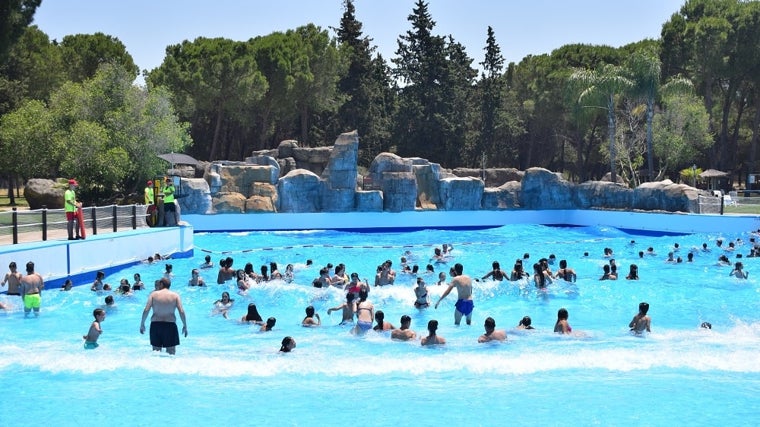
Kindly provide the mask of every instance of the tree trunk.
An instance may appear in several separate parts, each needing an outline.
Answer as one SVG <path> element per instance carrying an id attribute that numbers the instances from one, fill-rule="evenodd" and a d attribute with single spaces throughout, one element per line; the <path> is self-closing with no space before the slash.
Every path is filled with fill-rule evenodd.
<path id="1" fill-rule="evenodd" d="M 15 196 L 14 192 L 15 184 L 14 176 L 9 174 L 8 179 L 8 191 L 9 205 L 12 206 L 16 206 Z"/>
<path id="2" fill-rule="evenodd" d="M 220 137 L 222 122 L 223 117 L 221 105 L 217 107 L 217 113 L 215 123 L 214 135 L 213 139 L 210 153 L 209 158 L 210 161 L 217 160 L 216 156 L 218 151 L 219 151 Z"/>
<path id="3" fill-rule="evenodd" d="M 647 153 L 648 173 L 648 177 L 647 181 L 652 182 L 654 179 L 653 156 L 653 125 L 654 103 L 654 96 L 647 97 L 647 109 L 646 114 L 647 126 L 646 135 Z"/>
<path id="4" fill-rule="evenodd" d="M 757 93 L 760 89 L 755 94 L 755 114 L 752 128 L 753 130 L 750 142 L 750 152 L 749 161 L 747 167 L 747 175 L 745 189 L 751 189 L 752 187 L 750 183 L 750 177 L 755 171 L 756 154 L 758 137 L 760 139 L 760 94 Z M 744 195 L 748 197 L 748 194 Z"/>
<path id="5" fill-rule="evenodd" d="M 308 108 L 309 107 L 305 106 L 301 108 L 300 118 L 301 134 L 301 139 L 304 146 L 310 146 L 308 143 Z"/>
<path id="6" fill-rule="evenodd" d="M 611 182 L 617 183 L 617 180 L 615 164 L 615 135 L 616 127 L 615 125 L 614 94 L 610 94 L 608 100 L 608 129 L 610 145 L 609 151 L 610 159 L 610 164 Z"/>

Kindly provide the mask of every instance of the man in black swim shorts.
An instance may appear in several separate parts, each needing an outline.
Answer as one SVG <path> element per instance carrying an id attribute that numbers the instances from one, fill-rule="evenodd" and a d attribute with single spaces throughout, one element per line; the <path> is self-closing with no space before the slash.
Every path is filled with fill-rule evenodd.
<path id="1" fill-rule="evenodd" d="M 175 347 L 180 344 L 179 335 L 176 324 L 175 309 L 178 313 L 183 324 L 182 333 L 187 338 L 187 329 L 185 312 L 179 295 L 169 290 L 170 286 L 170 282 L 163 277 L 158 283 L 158 289 L 150 294 L 142 316 L 140 328 L 140 333 L 143 334 L 145 330 L 144 324 L 151 309 L 153 310 L 153 314 L 151 318 L 150 335 L 150 341 L 154 351 L 160 351 L 165 347 L 168 354 L 175 354 Z"/>

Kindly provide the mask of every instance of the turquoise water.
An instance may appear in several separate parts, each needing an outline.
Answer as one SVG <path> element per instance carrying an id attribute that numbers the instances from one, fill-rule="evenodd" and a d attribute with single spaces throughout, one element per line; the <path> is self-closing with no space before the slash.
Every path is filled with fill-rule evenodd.
<path id="1" fill-rule="evenodd" d="M 197 234 L 195 257 L 136 265 L 105 278 L 112 286 L 138 272 L 147 284 L 160 277 L 167 261 L 174 265 L 174 290 L 181 294 L 188 316 L 189 333 L 172 357 L 151 351 L 147 336 L 138 333 L 147 290 L 130 297 L 116 296 L 117 308 L 108 312 L 98 350 L 83 351 L 81 338 L 105 296 L 80 285 L 69 292 L 45 291 L 41 317 L 25 319 L 15 297 L 0 296 L 15 307 L 0 316 L 0 377 L 7 394 L 0 402 L 0 425 L 19 425 L 32 421 L 64 426 L 98 421 L 108 425 L 145 425 L 169 422 L 181 425 L 320 425 L 346 422 L 373 425 L 439 425 L 452 422 L 470 425 L 754 425 L 760 384 L 760 285 L 760 259 L 742 258 L 749 280 L 729 278 L 730 268 L 715 264 L 719 255 L 749 254 L 749 235 L 632 236 L 612 228 L 553 228 L 534 225 L 518 225 L 479 231 L 424 231 L 399 233 L 295 232 Z M 402 253 L 409 250 L 423 272 L 435 245 L 453 243 L 453 261 L 463 263 L 465 274 L 482 277 L 495 259 L 507 270 L 526 252 L 530 254 L 528 265 L 553 253 L 579 273 L 575 284 L 556 281 L 543 293 L 527 282 L 475 282 L 473 325 L 453 325 L 454 292 L 436 309 L 414 310 L 413 276 L 400 274 L 395 286 L 371 289 L 369 300 L 397 327 L 402 314 L 412 316 L 412 329 L 422 334 L 429 319 L 438 319 L 446 347 L 422 348 L 418 342 L 394 342 L 385 332 L 353 337 L 348 326 L 340 326 L 340 313 L 325 313 L 345 299 L 341 290 L 310 287 L 320 265 L 343 263 L 371 281 L 377 264 L 391 258 L 397 271 Z M 216 285 L 216 268 L 202 271 L 209 288 L 188 288 L 189 270 L 200 265 L 208 252 L 215 263 L 230 255 L 236 268 L 276 261 L 282 271 L 289 262 L 296 266 L 294 283 L 276 281 L 258 285 L 244 295 L 237 294 L 234 283 Z M 642 300 L 651 303 L 652 333 L 642 338 L 629 335 L 627 325 Z M 249 302 L 256 302 L 262 317 L 277 317 L 276 330 L 266 333 L 239 321 Z M 477 344 L 487 315 L 509 334 L 507 343 Z M 604 247 L 612 248 L 622 280 L 601 282 Z M 681 258 L 704 242 L 712 251 L 696 253 L 694 263 L 668 264 L 664 260 L 677 242 Z M 225 289 L 236 299 L 228 320 L 211 312 L 212 304 Z M 573 336 L 557 336 L 552 331 L 558 308 L 569 310 Z M 306 305 L 314 305 L 324 324 L 319 328 L 300 327 Z M 292 354 L 277 353 L 281 339 L 290 334 L 299 344 Z M 445 288 L 434 285 L 437 276 L 424 276 L 434 303 Z M 531 315 L 535 332 L 513 330 L 522 316 Z M 727 242 L 742 239 L 735 252 L 725 252 L 715 244 L 719 238 Z M 624 281 L 630 263 L 638 264 L 640 281 Z M 638 252 L 651 246 L 657 254 L 639 259 Z M 713 324 L 712 331 L 698 327 L 704 320 Z M 439 264 L 435 272 L 448 271 L 449 265 Z M 306 259 L 313 259 L 315 267 L 305 268 Z"/>

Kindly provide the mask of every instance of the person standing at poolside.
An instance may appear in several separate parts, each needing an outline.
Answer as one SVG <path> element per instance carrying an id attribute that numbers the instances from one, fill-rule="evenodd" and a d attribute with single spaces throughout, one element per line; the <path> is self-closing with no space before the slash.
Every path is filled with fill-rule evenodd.
<path id="1" fill-rule="evenodd" d="M 27 275 L 22 277 L 20 281 L 20 292 L 24 306 L 25 318 L 33 309 L 35 316 L 39 316 L 39 314 L 41 303 L 41 293 L 44 288 L 44 282 L 41 276 L 35 272 L 34 264 L 31 260 L 26 265 L 26 269 Z"/>
<path id="2" fill-rule="evenodd" d="M 428 336 L 421 338 L 421 346 L 436 345 L 441 345 L 446 344 L 445 338 L 437 335 L 438 321 L 433 319 L 428 322 Z"/>
<path id="3" fill-rule="evenodd" d="M 165 185 L 162 192 L 163 196 L 164 212 L 165 213 L 164 220 L 164 226 L 176 226 L 178 222 L 175 200 L 175 188 L 173 180 L 171 177 L 165 177 Z"/>
<path id="4" fill-rule="evenodd" d="M 81 239 L 80 234 L 80 224 L 77 224 L 77 227 L 74 226 L 74 222 L 77 218 L 76 215 L 77 209 L 81 207 L 81 203 L 76 201 L 76 195 L 75 191 L 78 186 L 77 180 L 73 179 L 68 180 L 69 187 L 64 194 L 64 206 L 67 222 L 67 228 L 68 240 L 77 240 Z M 76 231 L 76 237 L 74 237 L 74 231 Z"/>
<path id="5" fill-rule="evenodd" d="M 455 305 L 455 324 L 459 326 L 462 316 L 465 316 L 467 325 L 471 325 L 471 319 L 474 306 L 472 298 L 472 281 L 470 277 L 463 274 L 463 268 L 462 264 L 458 263 L 449 271 L 453 278 L 448 287 L 441 296 L 435 306 L 436 310 L 441 301 L 455 288 L 457 289 L 458 299 Z"/>
<path id="6" fill-rule="evenodd" d="M 632 320 L 629 324 L 629 328 L 631 328 L 631 332 L 635 333 L 637 335 L 641 335 L 644 331 L 651 332 L 651 319 L 648 315 L 649 304 L 646 302 L 641 302 L 639 305 L 639 312 L 634 316 Z"/>
<path id="7" fill-rule="evenodd" d="M 496 325 L 495 320 L 491 317 L 487 317 L 484 323 L 485 333 L 478 338 L 478 343 L 483 343 L 493 341 L 507 341 L 507 336 L 505 330 L 495 330 Z"/>
<path id="8" fill-rule="evenodd" d="M 154 199 L 154 193 L 153 182 L 149 179 L 146 186 L 144 190 L 144 204 L 147 206 L 154 205 L 155 200 Z"/>
<path id="9" fill-rule="evenodd" d="M 21 273 L 17 272 L 17 264 L 14 262 L 9 262 L 9 272 L 5 276 L 0 287 L 7 284 L 8 288 L 7 291 L 7 295 L 11 295 L 20 296 L 20 281 L 22 277 Z"/>
<path id="10" fill-rule="evenodd" d="M 177 330 L 175 310 L 179 313 L 180 318 L 183 324 L 182 333 L 187 338 L 187 329 L 185 312 L 179 295 L 169 289 L 171 285 L 167 280 L 162 278 L 158 282 L 158 289 L 150 294 L 143 312 L 140 327 L 140 333 L 144 335 L 145 329 L 145 322 L 151 309 L 153 310 L 150 328 L 150 341 L 154 351 L 160 351 L 165 347 L 168 354 L 174 355 L 176 346 L 180 344 L 179 334 Z"/>

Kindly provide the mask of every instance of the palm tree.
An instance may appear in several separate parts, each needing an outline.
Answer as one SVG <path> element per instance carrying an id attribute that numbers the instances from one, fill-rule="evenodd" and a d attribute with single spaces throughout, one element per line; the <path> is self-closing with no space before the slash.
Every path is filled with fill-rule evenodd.
<path id="1" fill-rule="evenodd" d="M 610 159 L 611 179 L 612 183 L 617 183 L 617 177 L 615 163 L 615 138 L 616 130 L 615 107 L 616 95 L 626 93 L 635 85 L 627 76 L 623 67 L 606 63 L 600 70 L 576 70 L 570 77 L 571 82 L 579 84 L 583 88 L 578 98 L 578 102 L 586 107 L 601 108 L 607 111 L 609 141 L 610 141 L 609 153 Z"/>
<path id="2" fill-rule="evenodd" d="M 630 73 L 630 78 L 634 83 L 632 94 L 643 97 L 646 103 L 646 122 L 647 126 L 646 135 L 648 175 L 650 181 L 654 181 L 653 150 L 653 126 L 654 104 L 661 93 L 685 93 L 693 88 L 691 81 L 680 76 L 674 76 L 664 84 L 660 85 L 661 69 L 661 62 L 658 56 L 651 50 L 635 51 L 628 60 L 627 67 Z"/>

